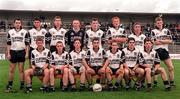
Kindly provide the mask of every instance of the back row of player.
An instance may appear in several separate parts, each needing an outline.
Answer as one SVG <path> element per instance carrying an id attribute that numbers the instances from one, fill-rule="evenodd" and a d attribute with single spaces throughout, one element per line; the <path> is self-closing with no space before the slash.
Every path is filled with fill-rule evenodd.
<path id="1" fill-rule="evenodd" d="M 13 77 L 16 64 L 17 63 L 18 63 L 20 76 L 21 86 L 22 89 L 24 85 L 24 68 L 25 54 L 27 57 L 30 52 L 29 57 L 30 59 L 32 50 L 37 48 L 36 41 L 36 39 L 40 37 L 44 40 L 43 43 L 44 47 L 46 43 L 49 43 L 51 52 L 56 51 L 56 46 L 55 48 L 57 41 L 61 41 L 65 47 L 65 43 L 66 44 L 70 46 L 70 51 L 74 50 L 73 49 L 73 42 L 75 38 L 77 38 L 81 40 L 81 42 L 82 46 L 86 45 L 85 41 L 85 37 L 87 37 L 88 44 L 87 45 L 88 48 L 92 48 L 92 40 L 94 37 L 99 38 L 100 44 L 100 48 L 102 48 L 102 44 L 106 42 L 109 44 L 113 41 L 117 42 L 118 45 L 120 45 L 124 46 L 124 44 L 127 40 L 127 38 L 124 33 L 124 29 L 120 28 L 120 18 L 118 17 L 113 17 L 112 20 L 113 27 L 109 29 L 107 33 L 106 34 L 102 31 L 99 28 L 99 24 L 98 19 L 94 18 L 91 22 L 91 29 L 85 32 L 80 29 L 80 24 L 79 20 L 73 20 L 72 26 L 73 26 L 72 30 L 67 31 L 60 26 L 62 25 L 61 19 L 58 15 L 54 19 L 54 28 L 50 29 L 48 33 L 45 29 L 41 29 L 41 24 L 40 20 L 36 19 L 34 21 L 34 28 L 32 29 L 27 33 L 27 31 L 23 29 L 22 28 L 20 19 L 15 19 L 14 24 L 15 28 L 9 31 L 7 37 L 7 45 L 8 43 L 7 52 L 7 56 L 11 63 L 10 64 L 9 79 L 7 87 L 7 89 L 11 89 L 11 88 L 13 84 Z M 151 36 L 154 42 L 154 47 L 158 53 L 160 57 L 160 59 L 164 61 L 168 68 L 169 72 L 169 79 L 172 86 L 174 85 L 174 72 L 172 62 L 169 56 L 168 49 L 168 44 L 172 43 L 170 32 L 170 31 L 164 28 L 163 27 L 163 22 L 162 18 L 159 17 L 155 19 L 156 25 L 156 29 L 152 30 L 152 36 Z M 128 37 L 132 37 L 135 39 L 136 43 L 136 47 L 142 52 L 144 48 L 143 44 L 144 40 L 146 37 L 142 34 L 141 27 L 140 23 L 135 23 L 133 26 L 133 33 Z M 27 45 L 31 45 L 29 49 Z"/>

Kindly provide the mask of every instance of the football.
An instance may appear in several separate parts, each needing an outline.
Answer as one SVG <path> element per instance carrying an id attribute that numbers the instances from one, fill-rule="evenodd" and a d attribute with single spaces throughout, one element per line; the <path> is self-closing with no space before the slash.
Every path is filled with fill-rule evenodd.
<path id="1" fill-rule="evenodd" d="M 102 91 L 102 87 L 101 84 L 94 84 L 93 86 L 93 90 L 94 92 L 98 92 Z"/>

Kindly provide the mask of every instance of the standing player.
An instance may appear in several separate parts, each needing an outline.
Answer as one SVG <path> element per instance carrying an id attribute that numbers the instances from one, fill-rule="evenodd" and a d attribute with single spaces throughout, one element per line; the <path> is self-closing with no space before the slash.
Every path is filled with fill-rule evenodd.
<path id="1" fill-rule="evenodd" d="M 141 67 L 145 68 L 145 75 L 147 82 L 147 89 L 148 87 L 147 91 L 151 91 L 152 87 L 151 86 L 151 76 L 158 75 L 156 74 L 161 74 L 162 79 L 165 86 L 166 91 L 167 90 L 170 90 L 171 86 L 170 88 L 169 82 L 167 78 L 167 75 L 164 68 L 162 67 L 160 67 L 160 60 L 158 54 L 154 49 L 153 51 L 153 41 L 152 43 L 151 39 L 146 38 L 144 42 L 144 48 L 145 48 L 143 52 L 142 53 L 143 57 L 145 61 L 145 64 Z"/>
<path id="2" fill-rule="evenodd" d="M 122 46 L 120 47 L 123 48 L 122 44 L 123 46 L 123 42 L 124 44 L 127 40 L 125 33 L 125 30 L 124 29 L 120 27 L 120 18 L 116 16 L 112 18 L 112 25 L 113 25 L 107 32 L 107 38 L 109 43 L 112 43 L 110 42 L 115 41 L 119 43 L 117 44 Z"/>
<path id="3" fill-rule="evenodd" d="M 105 78 L 105 69 L 106 69 L 103 65 L 106 59 L 107 59 L 106 54 L 104 50 L 105 49 L 100 48 L 100 43 L 99 38 L 94 38 L 92 41 L 92 43 L 93 47 L 87 51 L 87 55 L 86 58 L 87 56 L 86 60 L 88 64 L 88 66 L 86 66 L 87 74 L 87 78 L 89 85 L 90 90 L 92 86 L 92 76 L 97 75 L 101 76 L 100 77 L 101 82 L 103 85 Z"/>
<path id="4" fill-rule="evenodd" d="M 106 75 L 108 80 L 108 84 L 109 90 L 113 90 L 113 88 L 115 89 L 116 91 L 121 84 L 121 80 L 122 80 L 124 75 L 123 62 L 124 56 L 124 52 L 118 49 L 119 48 L 117 42 L 112 42 L 111 45 L 110 49 L 107 52 L 107 59 L 104 65 L 104 66 L 106 69 Z M 113 87 L 112 80 L 112 75 L 115 75 L 116 77 L 116 81 L 115 86 Z"/>
<path id="5" fill-rule="evenodd" d="M 6 87 L 6 92 L 10 92 L 12 88 L 13 84 L 14 75 L 16 66 L 17 63 L 18 65 L 18 67 L 20 76 L 20 80 L 21 86 L 20 84 L 20 89 L 23 89 L 24 87 L 24 67 L 25 57 L 28 53 L 27 48 L 28 50 L 28 46 L 26 45 L 30 44 L 27 42 L 29 41 L 28 38 L 27 31 L 23 29 L 22 28 L 22 21 L 19 19 L 15 19 L 14 22 L 14 29 L 9 30 L 7 36 L 7 58 L 9 59 L 10 63 L 9 74 L 8 85 Z"/>
<path id="6" fill-rule="evenodd" d="M 100 28 L 99 20 L 97 18 L 93 18 L 91 21 L 91 29 L 90 29 L 86 31 L 86 34 L 87 44 L 88 42 L 87 46 L 89 49 L 92 48 L 92 41 L 94 38 L 98 38 L 99 40 L 99 47 L 102 48 L 102 46 L 104 43 L 105 39 L 105 35 L 103 31 L 101 30 L 100 30 L 99 26 Z"/>
<path id="7" fill-rule="evenodd" d="M 47 30 L 45 30 L 45 29 L 41 27 L 41 20 L 37 18 L 35 18 L 34 21 L 34 27 L 30 30 L 29 31 L 30 44 L 29 53 L 29 60 L 30 58 L 29 63 L 30 67 L 31 66 L 30 62 L 31 64 L 31 54 L 32 50 L 36 49 L 37 48 L 36 41 L 37 38 L 42 38 L 43 40 L 43 44 L 44 42 L 43 46 L 45 47 L 45 43 L 47 42 Z"/>
<path id="8" fill-rule="evenodd" d="M 49 50 L 44 47 L 44 40 L 41 38 L 37 38 L 36 41 L 37 48 L 32 51 L 31 58 L 31 68 L 27 69 L 25 72 L 26 89 L 26 93 L 32 92 L 32 81 L 31 77 L 33 76 L 37 76 L 41 79 L 40 77 L 42 76 L 43 78 L 42 77 L 43 87 L 43 91 L 46 92 L 48 91 L 49 77 L 49 71 L 48 66 L 51 58 L 51 54 Z"/>
<path id="9" fill-rule="evenodd" d="M 125 54 L 124 63 L 125 79 L 126 87 L 127 91 L 130 87 L 130 85 L 131 77 L 136 76 L 137 76 L 137 79 L 135 84 L 136 86 L 136 90 L 140 90 L 141 84 L 141 80 L 143 79 L 144 73 L 144 71 L 141 67 L 140 69 L 140 65 L 144 64 L 142 62 L 142 57 L 143 59 L 142 55 L 136 47 L 135 49 L 135 39 L 133 38 L 129 38 L 128 40 L 128 44 L 127 48 L 124 48 L 123 50 Z"/>
<path id="10" fill-rule="evenodd" d="M 171 44 L 172 43 L 172 39 L 171 34 L 169 30 L 165 28 L 163 28 L 163 19 L 161 17 L 157 17 L 155 20 L 155 22 L 156 28 L 152 30 L 152 34 L 151 32 L 152 37 L 154 40 L 154 48 L 157 52 L 158 53 L 161 60 L 165 63 L 168 68 L 169 74 L 170 85 L 173 87 L 175 87 L 174 80 L 174 67 L 171 59 L 169 55 L 168 48 L 168 44 Z M 154 83 L 157 84 L 157 82 Z"/>
<path id="11" fill-rule="evenodd" d="M 81 44 L 81 40 L 76 38 L 74 41 L 73 46 L 74 44 L 74 50 L 70 52 L 70 62 L 69 66 L 70 64 L 69 69 L 70 67 L 69 73 L 69 77 L 71 85 L 71 89 L 74 90 L 76 88 L 75 84 L 76 82 L 75 83 L 75 78 L 74 78 L 76 74 L 80 74 L 80 91 L 84 90 L 85 86 L 85 71 L 86 73 L 84 63 L 85 61 L 86 63 L 85 58 L 86 53 L 83 49 L 82 51 Z"/>
<path id="12" fill-rule="evenodd" d="M 49 72 L 50 70 L 50 89 L 51 91 L 55 91 L 55 79 L 54 77 L 59 74 L 62 74 L 63 76 L 63 84 L 62 91 L 66 91 L 67 90 L 68 80 L 68 51 L 67 53 L 64 49 L 64 46 L 62 42 L 60 41 L 59 40 L 56 44 L 56 51 L 52 53 L 52 58 L 50 67 Z"/>
<path id="13" fill-rule="evenodd" d="M 67 31 L 66 30 L 62 28 L 62 21 L 60 16 L 55 16 L 54 21 L 54 27 L 49 30 L 49 36 L 50 50 L 52 52 L 56 51 L 56 43 L 59 41 L 61 41 L 65 47 L 65 35 Z"/>
<path id="14" fill-rule="evenodd" d="M 81 25 L 79 20 L 78 19 L 74 19 L 72 23 L 72 29 L 71 29 L 67 32 L 65 36 L 66 38 L 66 44 L 70 47 L 70 51 L 68 52 L 71 52 L 74 48 L 73 43 L 76 38 L 81 40 L 81 45 L 82 43 L 81 47 L 83 48 L 84 46 L 85 40 L 84 42 L 85 38 L 84 40 L 85 36 L 85 31 L 81 29 Z"/>
<path id="15" fill-rule="evenodd" d="M 143 51 L 144 47 L 144 40 L 146 37 L 142 32 L 141 24 L 139 22 L 135 22 L 137 23 L 134 23 L 133 28 L 133 32 L 130 36 L 129 34 L 129 38 L 134 38 L 135 40 L 135 46 L 138 50 Z"/>

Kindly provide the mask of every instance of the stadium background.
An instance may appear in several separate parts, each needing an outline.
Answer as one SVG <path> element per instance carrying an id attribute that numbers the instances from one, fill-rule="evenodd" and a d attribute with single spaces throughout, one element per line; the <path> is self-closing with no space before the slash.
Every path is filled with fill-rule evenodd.
<path id="1" fill-rule="evenodd" d="M 152 29 L 154 26 L 154 18 L 160 15 L 162 15 L 163 18 L 165 22 L 165 26 L 171 30 L 173 35 L 174 43 L 169 46 L 170 52 L 172 54 L 180 55 L 180 14 L 178 13 L 134 13 L 106 12 L 72 12 L 64 11 L 66 12 L 52 11 L 40 11 L 12 10 L 0 10 L 0 59 L 1 59 L 5 58 L 4 54 L 6 50 L 6 32 L 10 29 L 12 28 L 14 18 L 21 18 L 23 21 L 23 28 L 28 29 L 32 28 L 33 23 L 32 22 L 35 17 L 39 17 L 42 21 L 42 25 L 46 24 L 48 29 L 52 27 L 52 23 L 54 16 L 58 15 L 62 17 L 63 25 L 64 28 L 69 29 L 71 25 L 72 20 L 75 18 L 80 19 L 83 27 L 86 28 L 84 29 L 89 28 L 89 23 L 92 17 L 98 17 L 101 23 L 101 28 L 105 31 L 110 24 L 111 22 L 111 18 L 114 16 L 120 16 L 122 25 L 126 30 L 128 32 L 132 25 L 135 21 L 141 22 L 144 28 L 144 33 L 148 34 L 147 28 L 150 26 Z M 129 90 L 131 91 L 127 92 L 123 90 L 116 92 L 104 92 L 100 93 L 84 92 L 65 93 L 57 91 L 55 93 L 43 94 L 39 91 L 39 86 L 40 88 L 41 84 L 35 77 L 33 80 L 33 86 L 34 90 L 32 94 L 21 94 L 24 92 L 20 92 L 13 94 L 14 93 L 7 94 L 3 93 L 3 91 L 7 82 L 9 63 L 8 61 L 4 60 L 0 60 L 0 99 L 10 99 L 15 98 L 13 99 L 36 98 L 41 98 L 45 99 L 54 98 L 69 99 L 67 98 L 80 99 L 90 99 L 94 98 L 103 99 L 107 99 L 111 98 L 114 99 L 119 98 L 126 99 L 140 99 L 138 98 L 145 99 L 179 99 L 180 95 L 179 94 L 179 87 L 180 79 L 179 73 L 180 69 L 179 67 L 180 63 L 179 60 L 173 60 L 173 61 L 175 68 L 176 89 L 174 89 L 170 92 L 164 92 L 163 89 L 163 85 L 161 80 L 159 80 L 159 87 L 152 90 L 154 91 L 150 93 L 148 93 L 144 91 L 138 92 L 134 90 Z M 14 89 L 18 89 L 19 88 L 18 71 L 16 71 L 14 85 Z M 25 68 L 28 68 L 28 63 L 26 60 Z M 59 82 L 56 82 L 58 87 Z M 164 66 L 164 64 L 161 65 Z"/>
<path id="2" fill-rule="evenodd" d="M 18 18 L 22 19 L 23 23 L 23 27 L 26 29 L 31 29 L 33 26 L 33 20 L 35 17 L 40 18 L 42 22 L 42 26 L 46 28 L 47 30 L 53 26 L 53 24 L 52 24 L 54 16 L 58 15 L 62 17 L 63 26 L 66 30 L 67 29 L 71 28 L 71 23 L 73 19 L 78 19 L 81 21 L 82 29 L 88 29 L 90 24 L 91 18 L 95 18 L 93 17 L 99 18 L 101 26 L 100 28 L 104 31 L 106 31 L 111 24 L 111 18 L 114 16 L 118 16 L 122 19 L 121 20 L 122 27 L 126 29 L 126 33 L 130 34 L 131 30 L 131 27 L 134 22 L 138 22 L 142 23 L 142 25 L 145 35 L 149 35 L 150 31 L 149 29 L 154 27 L 154 21 L 155 17 L 160 16 L 162 16 L 164 20 L 164 26 L 171 30 L 174 42 L 173 44 L 169 46 L 170 52 L 172 54 L 180 54 L 180 47 L 177 45 L 180 45 L 180 14 L 178 13 L 138 13 L 132 12 L 134 13 L 122 12 L 78 12 L 72 11 L 74 12 L 68 11 L 42 11 L 12 10 L 0 10 L 0 50 L 1 58 L 4 58 L 4 54 L 6 49 L 6 40 L 5 35 L 6 37 L 6 32 L 13 27 L 13 22 L 14 18 Z"/>

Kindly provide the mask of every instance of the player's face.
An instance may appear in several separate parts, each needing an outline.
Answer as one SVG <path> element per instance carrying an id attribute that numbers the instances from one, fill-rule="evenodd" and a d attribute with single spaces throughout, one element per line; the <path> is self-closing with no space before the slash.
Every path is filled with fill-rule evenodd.
<path id="1" fill-rule="evenodd" d="M 111 46 L 112 50 L 117 50 L 118 48 L 118 44 L 114 42 L 114 44 L 113 42 Z"/>
<path id="2" fill-rule="evenodd" d="M 99 27 L 99 22 L 97 21 L 92 21 L 91 26 L 91 27 L 93 30 L 97 30 Z"/>
<path id="3" fill-rule="evenodd" d="M 62 51 L 64 47 L 63 44 L 64 43 L 57 43 L 56 46 L 57 51 Z"/>
<path id="4" fill-rule="evenodd" d="M 99 41 L 98 40 L 95 40 L 92 42 L 93 48 L 99 48 Z"/>
<path id="5" fill-rule="evenodd" d="M 162 28 L 163 26 L 163 21 L 156 21 L 156 25 L 158 28 Z"/>
<path id="6" fill-rule="evenodd" d="M 62 24 L 62 23 L 61 19 L 56 19 L 54 20 L 54 24 L 56 27 L 60 27 Z"/>
<path id="7" fill-rule="evenodd" d="M 114 19 L 113 18 L 112 23 L 114 27 L 119 27 L 120 25 L 120 20 L 118 19 Z"/>
<path id="8" fill-rule="evenodd" d="M 72 24 L 73 28 L 76 29 L 80 29 L 80 21 L 78 20 L 74 20 Z"/>
<path id="9" fill-rule="evenodd" d="M 81 42 L 78 40 L 77 39 L 74 43 L 74 47 L 76 48 L 80 48 L 81 46 Z"/>
<path id="10" fill-rule="evenodd" d="M 151 50 L 153 46 L 153 44 L 149 41 L 147 41 L 144 45 L 146 50 Z"/>
<path id="11" fill-rule="evenodd" d="M 41 26 L 41 22 L 39 20 L 35 20 L 34 23 L 35 28 L 40 28 Z"/>
<path id="12" fill-rule="evenodd" d="M 21 21 L 19 20 L 15 20 L 14 25 L 16 29 L 20 29 L 21 25 Z"/>
<path id="13" fill-rule="evenodd" d="M 132 49 L 136 48 L 135 47 L 135 41 L 134 40 L 130 40 L 128 43 L 128 47 Z"/>
<path id="14" fill-rule="evenodd" d="M 43 48 L 43 41 L 36 41 L 37 47 L 39 48 Z"/>
<path id="15" fill-rule="evenodd" d="M 133 27 L 135 35 L 139 35 L 141 32 L 141 25 L 136 25 Z"/>

